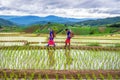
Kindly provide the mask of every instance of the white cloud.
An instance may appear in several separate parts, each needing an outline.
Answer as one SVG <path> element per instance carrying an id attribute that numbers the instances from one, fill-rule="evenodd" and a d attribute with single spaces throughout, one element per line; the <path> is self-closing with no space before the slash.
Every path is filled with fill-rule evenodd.
<path id="1" fill-rule="evenodd" d="M 20 15 L 20 16 L 24 15 L 28 15 L 29 14 L 24 12 L 12 10 L 5 10 L 1 12 L 0 11 L 0 15 Z"/>
<path id="2" fill-rule="evenodd" d="M 119 3 L 120 5 L 120 0 L 91 0 L 93 1 L 89 0 L 0 0 L 0 15 L 37 15 L 41 16 L 54 15 L 66 17 L 73 17 L 77 18 L 90 17 L 95 17 L 95 18 L 99 17 L 99 18 L 103 17 L 107 17 L 120 16 L 120 7 Z"/>

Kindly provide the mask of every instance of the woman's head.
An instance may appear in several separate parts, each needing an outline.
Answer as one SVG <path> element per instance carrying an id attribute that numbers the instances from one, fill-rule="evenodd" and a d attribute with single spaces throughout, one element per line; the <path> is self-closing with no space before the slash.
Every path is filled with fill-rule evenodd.
<path id="1" fill-rule="evenodd" d="M 70 29 L 65 29 L 65 31 L 68 31 Z"/>

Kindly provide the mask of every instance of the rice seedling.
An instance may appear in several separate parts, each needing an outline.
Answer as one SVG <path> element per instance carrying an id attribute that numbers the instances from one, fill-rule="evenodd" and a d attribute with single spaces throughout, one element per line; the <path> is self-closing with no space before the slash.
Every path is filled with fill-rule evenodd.
<path id="1" fill-rule="evenodd" d="M 77 41 L 92 43 L 87 47 L 80 47 L 77 43 L 75 48 L 64 48 L 58 47 L 55 48 L 49 47 L 31 46 L 28 45 L 24 46 L 19 46 L 24 44 L 22 43 L 14 43 L 14 42 L 10 45 L 14 45 L 15 46 L 8 47 L 6 45 L 7 45 L 11 43 L 6 44 L 2 43 L 0 43 L 0 69 L 13 69 L 21 70 L 25 69 L 40 70 L 58 70 L 56 71 L 67 70 L 69 71 L 74 70 L 115 70 L 120 70 L 120 51 L 116 49 L 118 49 L 119 44 L 115 44 L 116 46 L 116 48 L 107 47 L 107 48 L 102 47 L 101 48 L 99 43 L 105 42 L 108 40 L 104 39 L 100 40 L 101 39 L 93 40 L 95 39 L 88 40 L 86 39 L 85 41 L 81 39 Z M 85 78 L 86 79 L 92 79 L 96 80 L 98 77 L 103 80 L 107 78 L 111 80 L 115 78 L 118 79 L 120 79 L 119 75 L 114 76 L 110 74 L 107 75 L 107 77 L 103 74 L 102 73 L 97 75 L 93 73 L 92 76 L 88 74 L 87 73 L 84 77 L 82 74 L 77 74 L 77 76 L 73 76 L 71 73 L 70 78 L 73 80 L 77 79 L 76 78 L 81 80 Z M 33 80 L 36 76 L 36 74 L 32 73 L 28 76 L 27 73 L 19 74 L 19 75 L 14 73 L 14 72 L 12 73 L 8 76 L 7 72 L 3 72 L 2 76 L 0 76 L 0 78 L 1 80 L 2 78 L 6 80 L 13 79 L 20 79 L 20 77 L 24 77 L 22 79 L 28 80 Z M 42 80 L 43 77 L 48 80 L 51 78 L 48 74 L 47 74 L 43 76 L 42 74 L 38 74 L 37 76 L 39 80 Z M 61 76 L 60 77 L 58 72 L 56 75 L 55 73 L 55 79 L 58 80 Z M 119 43 L 119 41 L 110 39 L 108 42 L 112 42 Z M 64 74 L 63 73 L 62 78 L 65 80 L 67 80 L 67 76 Z M 100 47 L 91 47 L 93 46 L 98 46 Z M 62 41 L 65 39 L 61 39 Z M 31 39 L 30 36 L 29 39 Z M 38 39 L 40 38 L 35 38 Z M 26 40 L 28 39 L 23 39 Z M 30 40 L 33 41 L 35 40 Z M 114 45 L 113 43 L 112 45 Z M 56 40 L 57 42 L 57 39 Z M 94 43 L 96 44 L 93 44 Z"/>
<path id="2" fill-rule="evenodd" d="M 74 49 L 70 50 L 58 49 L 54 50 L 36 49 L 28 48 L 25 50 L 21 50 L 21 48 L 15 48 L 14 50 L 8 49 L 7 48 L 3 50 L 0 50 L 1 61 L 0 62 L 1 63 L 0 66 L 1 69 L 7 68 L 8 69 L 47 69 L 64 70 L 68 70 L 75 69 L 79 70 L 84 69 L 92 69 L 96 70 L 101 69 L 105 70 L 108 69 L 120 69 L 120 55 L 119 53 L 120 51 L 106 51 L 84 50 L 80 50 Z"/>

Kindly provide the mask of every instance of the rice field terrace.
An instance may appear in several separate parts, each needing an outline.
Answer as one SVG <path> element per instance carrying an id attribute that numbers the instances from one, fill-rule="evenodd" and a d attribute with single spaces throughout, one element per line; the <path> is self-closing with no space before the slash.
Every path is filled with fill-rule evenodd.
<path id="1" fill-rule="evenodd" d="M 107 79 L 111 80 L 116 79 L 120 79 L 120 37 L 119 35 L 115 36 L 77 36 L 73 37 L 71 43 L 71 47 L 66 47 L 65 49 L 64 45 L 65 35 L 59 35 L 55 38 L 56 46 L 57 47 L 47 47 L 47 35 L 40 35 L 30 34 L 28 35 L 16 33 L 10 33 L 4 34 L 6 33 L 1 33 L 0 36 L 0 80 L 13 80 L 11 79 L 20 80 L 30 80 L 37 79 L 35 80 L 50 79 L 57 79 L 55 80 L 64 79 L 64 80 L 71 79 L 73 80 L 76 79 L 80 80 L 85 79 L 91 79 L 96 80 L 103 79 L 101 80 Z"/>

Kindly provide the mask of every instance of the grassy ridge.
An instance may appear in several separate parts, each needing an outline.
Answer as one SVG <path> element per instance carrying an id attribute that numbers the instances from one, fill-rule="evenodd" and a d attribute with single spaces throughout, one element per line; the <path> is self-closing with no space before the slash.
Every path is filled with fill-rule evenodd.
<path id="1" fill-rule="evenodd" d="M 25 32 L 34 33 L 49 33 L 48 28 L 53 28 L 51 29 L 56 30 L 54 31 L 58 34 L 65 34 L 65 29 L 67 28 L 71 30 L 73 32 L 74 32 L 75 35 L 99 35 L 114 34 L 119 33 L 120 29 L 119 28 L 107 27 L 73 27 L 69 26 L 65 27 L 64 25 L 59 25 L 55 24 L 57 25 L 51 25 L 37 26 L 28 27 L 25 31 Z"/>

